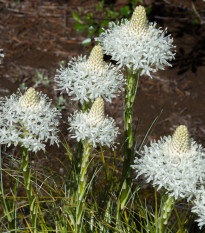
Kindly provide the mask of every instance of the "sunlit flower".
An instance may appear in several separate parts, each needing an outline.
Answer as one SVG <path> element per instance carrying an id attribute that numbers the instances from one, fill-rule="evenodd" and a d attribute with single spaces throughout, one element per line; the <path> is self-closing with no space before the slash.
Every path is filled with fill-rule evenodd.
<path id="1" fill-rule="evenodd" d="M 73 100 L 79 100 L 83 104 L 84 100 L 85 102 L 94 101 L 97 97 L 102 97 L 106 100 L 110 102 L 112 98 L 115 98 L 122 89 L 123 83 L 123 75 L 111 64 L 106 64 L 103 59 L 103 53 L 100 45 L 94 47 L 88 59 L 84 55 L 84 57 L 80 56 L 76 59 L 75 57 L 68 63 L 68 67 L 66 68 L 61 67 L 60 70 L 56 70 L 59 74 L 55 76 L 55 80 L 59 87 L 59 90 L 66 90 L 69 96 L 73 96 Z"/>
<path id="2" fill-rule="evenodd" d="M 109 23 L 109 28 L 99 35 L 101 36 L 95 39 L 101 43 L 102 47 L 106 54 L 111 56 L 113 60 L 117 61 L 117 65 L 118 63 L 120 68 L 124 66 L 134 71 L 132 72 L 141 71 L 140 75 L 145 75 L 151 76 L 150 72 L 155 72 L 159 69 L 164 69 L 164 65 L 172 66 L 169 62 L 173 59 L 175 54 L 170 50 L 176 46 L 173 46 L 173 39 L 168 35 L 166 30 L 164 31 L 160 28 L 156 28 L 156 23 L 150 23 L 147 21 L 146 14 L 145 10 L 143 6 L 137 6 L 134 11 L 130 21 L 124 19 L 120 22 L 116 23 L 112 22 Z"/>
<path id="3" fill-rule="evenodd" d="M 205 224 L 205 192 L 204 187 L 201 187 L 198 191 L 197 189 L 196 195 L 195 193 L 196 199 L 192 202 L 194 203 L 194 207 L 192 208 L 192 212 L 196 213 L 197 214 L 199 218 L 196 220 L 198 223 L 199 228 L 201 229 Z"/>
<path id="4" fill-rule="evenodd" d="M 5 97 L 0 99 L 0 144 L 7 144 L 8 148 L 12 143 L 15 146 L 19 145 L 28 149 L 28 150 L 36 152 L 40 150 L 45 150 L 45 143 L 49 140 L 51 145 L 59 142 L 57 135 L 57 127 L 59 124 L 58 118 L 60 117 L 60 113 L 54 108 L 51 108 L 51 102 L 48 97 L 40 92 L 36 92 L 34 88 L 29 88 L 23 96 L 19 91 L 15 94 L 11 95 L 9 98 Z"/>
<path id="5" fill-rule="evenodd" d="M 192 138 L 189 138 L 188 131 L 186 126 L 180 125 L 175 131 L 172 137 L 170 136 L 161 138 L 158 142 L 152 142 L 150 147 L 144 146 L 144 149 L 141 154 L 140 158 L 136 158 L 132 167 L 138 172 L 137 177 L 143 174 L 148 182 L 152 181 L 154 186 L 158 186 L 158 189 L 164 187 L 169 195 L 175 197 L 175 199 L 187 197 L 189 201 L 195 193 L 198 185 L 205 180 L 205 162 L 204 158 L 205 154 L 201 145 L 197 144 Z"/>
<path id="6" fill-rule="evenodd" d="M 3 58 L 4 58 L 3 49 L 0 49 L 0 58 Z M 0 60 L 0 65 L 1 63 L 1 59 Z"/>
<path id="7" fill-rule="evenodd" d="M 113 119 L 111 118 L 106 117 L 104 113 L 104 103 L 103 99 L 100 97 L 95 100 L 95 101 L 92 106 L 89 112 L 89 113 L 78 112 L 76 111 L 73 116 L 69 117 L 70 126 L 69 130 L 74 133 L 71 138 L 77 138 L 77 141 L 84 140 L 88 140 L 88 142 L 93 144 L 95 148 L 99 142 L 103 147 L 103 145 L 107 145 L 108 147 L 112 146 L 113 147 L 115 137 L 118 135 L 118 128 L 115 123 Z"/>

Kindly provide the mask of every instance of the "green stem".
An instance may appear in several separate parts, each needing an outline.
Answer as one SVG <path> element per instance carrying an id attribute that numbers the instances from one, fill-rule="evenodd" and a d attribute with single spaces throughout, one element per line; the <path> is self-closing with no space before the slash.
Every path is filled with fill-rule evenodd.
<path id="1" fill-rule="evenodd" d="M 24 179 L 24 183 L 26 190 L 28 200 L 30 209 L 30 213 L 33 230 L 34 233 L 37 233 L 37 227 L 36 229 L 37 221 L 37 212 L 38 208 L 35 201 L 36 201 L 36 197 L 34 195 L 32 190 L 31 179 L 31 170 L 29 167 L 29 154 L 27 149 L 25 148 L 23 148 L 22 151 L 22 160 L 21 162 L 23 175 Z"/>
<path id="2" fill-rule="evenodd" d="M 133 146 L 133 124 L 132 126 L 133 120 L 133 107 L 136 94 L 138 86 L 139 76 L 140 72 L 135 73 L 133 74 L 132 70 L 127 69 L 126 80 L 127 78 L 127 84 L 125 90 L 125 100 L 124 119 L 124 130 L 125 140 L 124 151 L 125 155 L 124 168 L 124 172 L 125 174 L 128 168 L 127 164 L 128 165 L 130 165 L 131 160 L 130 162 Z"/>
<path id="3" fill-rule="evenodd" d="M 85 206 L 85 196 L 87 181 L 87 169 L 90 161 L 89 160 L 91 149 L 92 147 L 90 143 L 89 144 L 87 140 L 83 142 L 84 151 L 83 149 L 83 155 L 81 167 L 79 178 L 78 187 L 78 196 L 76 210 L 76 216 L 77 222 L 76 231 L 77 233 L 80 232 L 80 227 L 82 216 Z"/>
<path id="4" fill-rule="evenodd" d="M 168 223 L 168 221 L 171 215 L 172 211 L 174 207 L 175 201 L 174 197 L 170 197 L 169 195 L 165 195 L 163 198 L 163 203 L 161 209 L 160 217 L 159 218 L 157 228 L 158 226 L 158 232 L 161 233 L 166 233 L 167 230 L 166 227 Z"/>
<path id="5" fill-rule="evenodd" d="M 84 101 L 82 105 L 82 110 L 83 112 L 87 112 L 90 108 L 92 104 L 92 102 L 90 101 L 88 102 Z"/>
<path id="6" fill-rule="evenodd" d="M 15 221 L 13 211 L 14 213 L 14 209 L 10 208 L 10 206 L 7 199 L 6 198 L 5 193 L 4 195 L 3 178 L 3 172 L 1 160 L 1 145 L 0 148 L 0 202 L 2 205 L 4 213 L 7 218 L 10 232 L 14 232 L 16 231 L 11 229 L 15 229 Z"/>
<path id="7" fill-rule="evenodd" d="M 131 177 L 130 179 L 131 172 L 131 168 L 130 166 L 133 162 L 134 157 L 133 148 L 133 107 L 136 94 L 138 86 L 139 77 L 140 75 L 140 71 L 133 73 L 132 69 L 127 69 L 126 72 L 126 80 L 127 82 L 125 90 L 125 95 L 126 95 L 125 99 L 124 120 L 124 133 L 125 137 L 124 150 L 124 160 L 123 165 L 122 182 L 120 195 L 119 200 L 120 206 L 119 210 L 124 208 L 125 205 L 129 195 L 131 191 Z"/>

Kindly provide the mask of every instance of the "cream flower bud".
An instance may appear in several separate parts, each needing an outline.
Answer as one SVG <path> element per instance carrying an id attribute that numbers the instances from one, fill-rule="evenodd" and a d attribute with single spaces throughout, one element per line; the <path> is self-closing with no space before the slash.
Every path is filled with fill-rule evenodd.
<path id="1" fill-rule="evenodd" d="M 187 153 L 189 150 L 190 145 L 189 134 L 187 127 L 184 125 L 180 125 L 175 131 L 172 137 L 171 143 L 169 148 L 172 153 L 179 153 L 179 154 L 183 153 Z"/>
<path id="2" fill-rule="evenodd" d="M 34 88 L 30 88 L 25 92 L 24 96 L 22 96 L 19 100 L 19 104 L 21 107 L 22 108 L 26 110 L 28 109 L 32 111 L 39 110 L 41 108 L 40 99 L 37 94 L 37 93 Z"/>
<path id="3" fill-rule="evenodd" d="M 105 65 L 105 63 L 103 59 L 103 53 L 102 49 L 100 45 L 96 45 L 92 50 L 89 57 L 88 61 L 86 62 L 86 65 L 90 66 L 89 67 L 89 69 L 96 71 L 100 70 L 101 68 L 102 70 Z"/>
<path id="4" fill-rule="evenodd" d="M 90 123 L 94 125 L 96 125 L 103 122 L 105 120 L 104 107 L 104 102 L 102 98 L 100 97 L 96 99 L 93 104 L 91 108 L 87 118 Z"/>
<path id="5" fill-rule="evenodd" d="M 130 21 L 128 25 L 128 30 L 131 34 L 135 33 L 140 34 L 145 34 L 148 27 L 148 25 L 147 21 L 145 8 L 142 6 L 137 6 L 134 11 Z"/>

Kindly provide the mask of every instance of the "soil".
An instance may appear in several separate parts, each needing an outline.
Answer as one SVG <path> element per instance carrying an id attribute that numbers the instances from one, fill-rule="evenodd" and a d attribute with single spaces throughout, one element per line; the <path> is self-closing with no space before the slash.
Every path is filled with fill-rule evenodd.
<path id="1" fill-rule="evenodd" d="M 204 77 L 205 69 L 205 29 L 203 19 L 201 15 L 204 11 L 205 5 L 202 1 L 153 1 L 146 0 L 143 5 L 146 7 L 151 6 L 151 12 L 148 16 L 150 21 L 156 21 L 158 25 L 164 28 L 168 27 L 168 32 L 173 36 L 176 49 L 176 59 L 172 63 L 172 68 L 168 68 L 153 75 L 153 79 L 146 77 L 141 77 L 134 108 L 134 126 L 137 126 L 136 133 L 136 137 L 142 137 L 145 133 L 154 119 L 163 111 L 149 139 L 156 139 L 164 135 L 171 134 L 176 127 L 181 124 L 185 124 L 188 128 L 192 137 L 205 147 L 205 81 Z M 0 48 L 3 48 L 5 56 L 0 67 L 0 96 L 10 95 L 18 89 L 16 88 L 22 87 L 23 82 L 26 87 L 34 86 L 45 93 L 56 102 L 59 95 L 53 80 L 57 69 L 58 69 L 62 60 L 68 62 L 71 57 L 89 53 L 91 46 L 86 47 L 80 44 L 86 37 L 86 33 L 77 33 L 74 27 L 75 21 L 72 16 L 72 12 L 84 9 L 85 13 L 92 10 L 95 14 L 96 10 L 95 6 L 98 1 L 94 0 L 56 0 L 44 1 L 40 0 L 32 1 L 16 1 L 0 0 Z M 122 130 L 123 128 L 123 94 L 120 98 L 113 100 L 112 104 L 106 104 L 106 110 L 109 115 L 116 119 L 117 123 Z M 68 115 L 74 111 L 74 106 L 69 98 L 64 93 L 64 97 L 67 99 L 66 108 L 62 111 L 65 121 Z M 37 79 L 36 70 L 47 76 L 49 81 L 49 85 L 43 84 L 36 84 L 33 79 Z M 118 9 L 126 4 L 127 0 L 118 0 L 114 2 L 114 7 Z M 201 16 L 199 23 L 194 25 L 193 22 Z M 65 136 L 66 133 L 65 126 L 61 126 Z"/>

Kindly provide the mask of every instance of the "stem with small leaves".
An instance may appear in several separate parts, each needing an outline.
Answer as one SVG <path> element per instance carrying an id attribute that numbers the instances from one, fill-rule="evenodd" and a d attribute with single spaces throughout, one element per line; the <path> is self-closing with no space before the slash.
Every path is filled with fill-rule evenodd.
<path id="1" fill-rule="evenodd" d="M 174 207 L 175 201 L 174 197 L 172 197 L 168 195 L 164 195 L 163 199 L 161 200 L 163 201 L 162 204 L 161 211 L 157 226 L 158 230 L 159 233 L 166 233 L 167 231 L 166 227 L 168 223 L 168 221 L 171 215 L 172 211 Z"/>
<path id="2" fill-rule="evenodd" d="M 134 159 L 133 146 L 133 107 L 136 94 L 138 86 L 140 71 L 138 71 L 134 73 L 132 69 L 127 68 L 126 71 L 126 81 L 127 81 L 125 89 L 125 98 L 124 119 L 124 133 L 125 137 L 124 150 L 124 159 L 123 166 L 122 181 L 119 202 L 120 203 L 118 209 L 123 209 L 125 205 L 131 190 L 131 182 L 130 177 L 131 173 L 131 169 L 130 165 L 132 164 Z"/>
<path id="3" fill-rule="evenodd" d="M 30 209 L 30 213 L 33 230 L 34 233 L 37 233 L 37 224 L 38 208 L 36 202 L 36 197 L 33 192 L 31 182 L 31 169 L 29 166 L 29 153 L 27 149 L 23 147 L 22 150 L 22 158 L 21 162 L 23 175 L 24 179 L 24 183 L 26 190 L 28 200 Z"/>
<path id="4" fill-rule="evenodd" d="M 76 223 L 77 223 L 76 227 L 76 231 L 77 233 L 80 232 L 80 226 L 82 218 L 82 215 L 84 211 L 85 207 L 85 196 L 87 181 L 87 169 L 89 165 L 89 159 L 91 151 L 92 146 L 86 139 L 83 143 L 83 154 L 81 168 L 79 178 L 77 194 L 77 198 L 76 213 Z"/>

